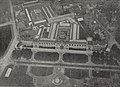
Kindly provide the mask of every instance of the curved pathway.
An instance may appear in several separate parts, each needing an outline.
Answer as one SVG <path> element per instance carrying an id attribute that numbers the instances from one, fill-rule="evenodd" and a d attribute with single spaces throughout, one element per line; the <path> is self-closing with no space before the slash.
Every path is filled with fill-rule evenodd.
<path id="1" fill-rule="evenodd" d="M 1 69 L 0 73 L 0 77 L 5 68 L 10 62 L 10 57 L 12 53 L 13 49 L 14 50 L 16 42 L 17 42 L 17 36 L 16 27 L 14 19 L 14 16 L 12 4 L 11 0 L 9 0 L 10 8 L 12 16 L 12 22 L 11 20 L 10 24 L 12 24 L 13 28 L 14 38 L 12 42 L 10 47 L 9 47 L 8 51 L 2 60 L 0 60 Z M 5 23 L 8 24 L 9 24 L 9 23 Z M 5 24 L 4 23 L 4 25 L 5 25 Z"/>

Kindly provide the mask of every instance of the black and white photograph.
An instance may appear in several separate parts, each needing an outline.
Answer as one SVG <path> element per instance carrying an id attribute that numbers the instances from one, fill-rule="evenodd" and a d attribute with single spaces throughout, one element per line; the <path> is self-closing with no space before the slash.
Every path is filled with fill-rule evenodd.
<path id="1" fill-rule="evenodd" d="M 120 87 L 120 0 L 0 0 L 0 87 Z"/>

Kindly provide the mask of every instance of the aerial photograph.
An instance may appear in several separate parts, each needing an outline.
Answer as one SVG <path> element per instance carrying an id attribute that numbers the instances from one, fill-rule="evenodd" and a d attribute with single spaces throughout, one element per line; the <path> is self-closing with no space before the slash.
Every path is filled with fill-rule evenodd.
<path id="1" fill-rule="evenodd" d="M 120 0 L 0 0 L 0 87 L 120 87 Z"/>

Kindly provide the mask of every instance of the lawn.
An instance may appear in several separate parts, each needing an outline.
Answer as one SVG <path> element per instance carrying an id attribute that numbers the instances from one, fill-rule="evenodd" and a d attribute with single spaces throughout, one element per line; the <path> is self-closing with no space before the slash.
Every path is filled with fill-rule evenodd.
<path id="1" fill-rule="evenodd" d="M 77 54 L 65 53 L 63 56 L 63 60 L 64 62 L 77 63 L 84 63 L 88 62 L 88 56 L 84 54 Z"/>
<path id="2" fill-rule="evenodd" d="M 93 70 L 92 73 L 93 77 L 102 78 L 110 78 L 110 73 L 112 72 L 108 71 L 97 71 Z"/>
<path id="3" fill-rule="evenodd" d="M 116 30 L 116 35 L 115 38 L 117 42 L 120 44 L 120 28 L 119 28 Z M 120 26 L 119 26 L 120 27 Z"/>
<path id="4" fill-rule="evenodd" d="M 118 66 L 119 64 L 118 63 L 114 58 L 114 54 L 109 53 L 105 52 L 100 52 L 102 53 L 98 52 L 93 52 L 93 55 L 91 57 L 91 61 L 95 64 L 103 64 L 110 65 L 114 65 Z"/>
<path id="5" fill-rule="evenodd" d="M 22 55 L 22 54 L 21 50 L 14 50 L 12 53 L 12 59 L 17 59 L 21 57 Z"/>
<path id="6" fill-rule="evenodd" d="M 120 50 L 117 46 L 117 45 L 114 44 L 111 49 L 110 54 L 110 55 L 114 57 L 120 62 Z"/>
<path id="7" fill-rule="evenodd" d="M 74 69 L 66 68 L 65 71 L 64 75 L 65 75 L 70 78 L 73 79 L 82 79 L 88 77 L 89 77 L 89 71 L 88 70 L 80 69 Z"/>
<path id="8" fill-rule="evenodd" d="M 10 86 L 14 87 L 12 86 L 26 87 L 34 87 L 33 84 L 33 79 L 29 76 L 26 74 L 27 66 L 15 66 L 15 69 L 12 70 L 10 77 L 6 78 L 4 76 L 6 72 L 6 70 L 7 70 L 9 66 L 7 66 L 4 72 L 3 73 L 3 74 L 0 78 L 0 86 Z"/>
<path id="9" fill-rule="evenodd" d="M 15 49 L 12 53 L 12 59 L 17 59 L 22 57 L 28 60 L 29 59 L 32 57 L 32 51 L 29 49 L 23 49 L 21 50 L 17 49 L 19 50 Z"/>
<path id="10" fill-rule="evenodd" d="M 36 53 L 34 58 L 37 60 L 42 61 L 53 61 L 54 62 L 58 60 L 59 58 L 59 54 L 55 52 L 38 52 Z"/>
<path id="11" fill-rule="evenodd" d="M 8 47 L 9 44 L 12 38 L 11 25 L 7 25 L 7 26 L 0 27 L 0 57 L 3 56 Z"/>
<path id="12" fill-rule="evenodd" d="M 32 66 L 31 69 L 31 73 L 35 75 L 36 76 L 48 76 L 52 74 L 53 72 L 53 67 L 38 67 Z"/>
<path id="13" fill-rule="evenodd" d="M 11 0 L 13 5 L 23 4 L 24 0 Z"/>

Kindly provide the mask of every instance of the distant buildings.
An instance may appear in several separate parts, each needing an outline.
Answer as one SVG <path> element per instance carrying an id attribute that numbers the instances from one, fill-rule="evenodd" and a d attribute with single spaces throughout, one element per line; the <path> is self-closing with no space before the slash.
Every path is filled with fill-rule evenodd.
<path id="1" fill-rule="evenodd" d="M 20 37 L 23 43 L 23 45 L 22 47 L 31 47 L 46 48 L 51 49 L 61 49 L 61 47 L 65 49 L 72 50 L 84 50 L 84 51 L 88 50 L 90 51 L 98 49 L 98 50 L 101 49 L 101 45 L 93 44 L 94 38 L 94 37 L 88 39 L 86 38 L 90 35 L 87 35 L 86 30 L 85 31 L 87 25 L 85 25 L 83 24 L 88 22 L 86 21 L 90 22 L 87 24 L 91 25 L 92 21 L 94 24 L 98 24 L 96 20 L 90 20 L 93 19 L 90 14 L 83 16 L 83 14 L 86 14 L 86 8 L 80 3 L 73 3 L 68 5 L 64 5 L 62 6 L 66 9 L 71 9 L 72 13 L 62 15 L 58 16 L 55 16 L 53 11 L 50 5 L 45 5 L 45 6 L 40 3 L 38 3 L 34 5 L 16 6 L 17 10 L 15 12 L 17 26 L 19 29 Z M 102 35 L 99 31 L 100 35 L 101 37 Z M 24 43 L 24 42 L 28 42 L 29 43 Z M 32 3 L 32 2 L 33 1 L 29 2 Z M 92 41 L 87 41 L 90 40 Z M 84 28 L 85 26 L 85 30 Z"/>
<path id="2" fill-rule="evenodd" d="M 29 4 L 38 2 L 38 0 L 24 0 L 24 4 Z"/>
<path id="3" fill-rule="evenodd" d="M 7 79 L 10 75 L 12 71 L 12 68 L 8 68 L 5 74 L 5 76 Z"/>

